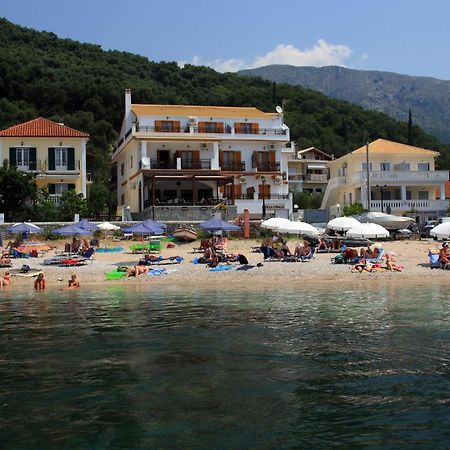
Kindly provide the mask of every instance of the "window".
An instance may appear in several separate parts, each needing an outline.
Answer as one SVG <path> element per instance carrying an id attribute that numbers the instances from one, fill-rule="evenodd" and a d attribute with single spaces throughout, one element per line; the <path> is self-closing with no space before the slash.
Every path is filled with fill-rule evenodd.
<path id="1" fill-rule="evenodd" d="M 27 148 L 16 148 L 16 164 L 18 169 L 25 169 L 27 170 L 29 166 L 29 149 Z"/>
<path id="2" fill-rule="evenodd" d="M 259 128 L 259 124 L 257 123 L 250 123 L 244 122 L 242 123 L 235 123 L 234 125 L 236 134 L 258 134 Z"/>
<path id="3" fill-rule="evenodd" d="M 363 171 L 367 171 L 367 164 L 368 163 L 364 162 L 362 164 L 362 169 Z M 372 171 L 372 164 L 370 161 L 369 166 L 369 171 Z"/>
<path id="4" fill-rule="evenodd" d="M 123 194 L 121 194 L 121 205 L 124 205 L 125 203 L 125 195 Z"/>
<path id="5" fill-rule="evenodd" d="M 120 172 L 121 176 L 124 176 L 125 166 L 125 165 L 123 162 L 120 167 Z"/>
<path id="6" fill-rule="evenodd" d="M 395 165 L 394 168 L 397 171 L 410 171 L 410 163 L 403 162 Z"/>
<path id="7" fill-rule="evenodd" d="M 179 132 L 180 130 L 180 121 L 159 120 L 155 121 L 155 131 L 158 132 Z"/>
<path id="8" fill-rule="evenodd" d="M 133 155 L 131 155 L 130 160 L 130 168 L 134 167 L 133 166 Z"/>
<path id="9" fill-rule="evenodd" d="M 411 200 L 412 198 L 411 191 L 408 191 L 407 189 L 406 194 L 406 200 Z"/>
<path id="10" fill-rule="evenodd" d="M 380 170 L 383 171 L 388 171 L 392 170 L 390 168 L 390 163 L 388 162 L 381 162 L 380 165 Z"/>
<path id="11" fill-rule="evenodd" d="M 421 171 L 428 171 L 430 170 L 429 165 L 429 163 L 423 162 L 419 163 L 418 164 L 418 170 Z"/>
<path id="12" fill-rule="evenodd" d="M 55 168 L 56 170 L 61 169 L 67 170 L 67 160 L 68 162 L 67 153 L 67 148 L 55 148 Z"/>
<path id="13" fill-rule="evenodd" d="M 419 191 L 419 200 L 428 200 L 429 198 L 429 192 L 427 191 Z"/>

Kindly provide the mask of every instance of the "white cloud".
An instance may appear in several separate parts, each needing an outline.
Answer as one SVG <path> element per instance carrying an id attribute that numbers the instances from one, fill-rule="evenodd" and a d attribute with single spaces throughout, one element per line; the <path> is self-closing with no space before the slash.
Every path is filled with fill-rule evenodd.
<path id="1" fill-rule="evenodd" d="M 342 65 L 351 55 L 352 51 L 348 46 L 331 44 L 320 38 L 315 45 L 310 49 L 300 50 L 290 44 L 280 44 L 263 56 L 257 56 L 251 61 L 247 61 L 243 59 L 233 58 L 225 60 L 221 59 L 205 62 L 198 56 L 194 56 L 190 63 L 196 65 L 203 65 L 211 67 L 220 72 L 235 72 L 242 69 L 259 67 L 271 64 L 287 64 L 297 66 L 313 66 Z M 178 62 L 181 66 L 187 62 Z"/>

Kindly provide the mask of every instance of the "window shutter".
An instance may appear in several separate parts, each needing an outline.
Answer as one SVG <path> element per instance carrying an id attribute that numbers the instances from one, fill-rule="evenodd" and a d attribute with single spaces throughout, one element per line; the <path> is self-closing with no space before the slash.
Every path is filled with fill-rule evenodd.
<path id="1" fill-rule="evenodd" d="M 251 124 L 252 134 L 258 134 L 259 132 L 259 124 L 257 123 L 253 123 Z"/>
<path id="2" fill-rule="evenodd" d="M 219 164 L 223 171 L 224 157 L 224 153 L 221 149 L 219 152 Z"/>
<path id="3" fill-rule="evenodd" d="M 75 189 L 75 184 L 68 184 L 68 190 L 70 191 L 74 191 Z"/>
<path id="4" fill-rule="evenodd" d="M 9 163 L 10 167 L 16 167 L 16 149 L 15 147 L 11 147 L 9 150 Z"/>
<path id="5" fill-rule="evenodd" d="M 173 131 L 176 132 L 180 132 L 180 121 L 173 121 Z"/>
<path id="6" fill-rule="evenodd" d="M 235 163 L 240 164 L 242 162 L 241 157 L 241 151 L 236 151 L 235 154 Z"/>
<path id="7" fill-rule="evenodd" d="M 224 123 L 222 122 L 217 122 L 216 125 L 217 133 L 224 133 Z"/>
<path id="8" fill-rule="evenodd" d="M 269 151 L 269 162 L 271 163 L 275 163 L 275 151 Z"/>
<path id="9" fill-rule="evenodd" d="M 205 122 L 199 122 L 198 125 L 198 132 L 201 133 L 205 133 Z"/>
<path id="10" fill-rule="evenodd" d="M 29 148 L 29 166 L 30 170 L 37 170 L 36 152 L 36 148 Z"/>
<path id="11" fill-rule="evenodd" d="M 157 132 L 161 131 L 162 125 L 161 127 L 161 123 L 162 121 L 160 120 L 155 120 L 155 132 Z"/>
<path id="12" fill-rule="evenodd" d="M 55 170 L 55 149 L 53 148 L 48 148 L 48 170 Z"/>
<path id="13" fill-rule="evenodd" d="M 196 150 L 192 152 L 193 156 L 193 161 L 200 161 L 200 151 L 198 150 Z"/>
<path id="14" fill-rule="evenodd" d="M 235 198 L 239 199 L 240 197 L 241 199 L 242 191 L 242 185 L 240 184 L 235 184 L 234 187 L 235 194 Z"/>
<path id="15" fill-rule="evenodd" d="M 67 158 L 68 164 L 67 169 L 70 170 L 75 170 L 75 160 L 74 155 L 75 153 L 74 148 L 67 148 Z"/>
<path id="16" fill-rule="evenodd" d="M 50 194 L 55 194 L 56 192 L 56 185 L 52 183 L 51 183 L 47 185 L 49 193 Z"/>
<path id="17" fill-rule="evenodd" d="M 241 123 L 236 123 L 234 124 L 235 132 L 236 134 L 240 134 L 241 132 Z"/>

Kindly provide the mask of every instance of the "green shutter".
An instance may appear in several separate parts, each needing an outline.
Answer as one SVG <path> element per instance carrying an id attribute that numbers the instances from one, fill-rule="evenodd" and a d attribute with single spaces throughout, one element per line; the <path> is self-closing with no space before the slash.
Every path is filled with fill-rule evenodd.
<path id="1" fill-rule="evenodd" d="M 10 167 L 16 167 L 16 149 L 15 147 L 11 147 L 9 150 L 9 161 Z"/>
<path id="2" fill-rule="evenodd" d="M 53 148 L 48 148 L 48 170 L 55 170 L 55 149 Z"/>
<path id="3" fill-rule="evenodd" d="M 67 165 L 68 170 L 75 170 L 75 160 L 74 155 L 75 153 L 74 148 L 67 148 L 67 155 L 68 167 Z"/>
<path id="4" fill-rule="evenodd" d="M 29 169 L 32 170 L 37 170 L 36 157 L 36 148 L 29 148 Z"/>
<path id="5" fill-rule="evenodd" d="M 70 191 L 75 190 L 75 184 L 68 184 L 68 190 Z"/>
<path id="6" fill-rule="evenodd" d="M 49 185 L 48 183 L 48 188 L 49 194 L 55 194 L 56 192 L 56 185 L 54 183 L 50 183 Z"/>

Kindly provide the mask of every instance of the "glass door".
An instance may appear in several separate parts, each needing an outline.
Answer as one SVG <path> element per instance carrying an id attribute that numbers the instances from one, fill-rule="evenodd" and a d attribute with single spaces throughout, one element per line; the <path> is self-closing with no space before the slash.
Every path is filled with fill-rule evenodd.
<path id="1" fill-rule="evenodd" d="M 30 162 L 29 159 L 29 149 L 27 148 L 17 148 L 16 151 L 16 165 L 18 170 L 28 171 Z"/>
<path id="2" fill-rule="evenodd" d="M 68 169 L 67 158 L 67 148 L 55 148 L 55 170 L 66 170 Z"/>

